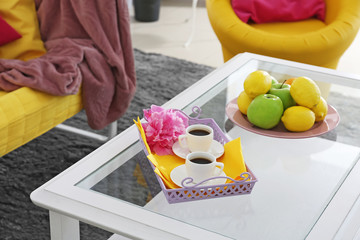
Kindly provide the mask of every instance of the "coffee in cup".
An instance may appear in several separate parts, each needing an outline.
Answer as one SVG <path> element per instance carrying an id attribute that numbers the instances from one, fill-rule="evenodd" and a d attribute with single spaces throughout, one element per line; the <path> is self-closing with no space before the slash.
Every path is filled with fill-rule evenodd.
<path id="1" fill-rule="evenodd" d="M 199 151 L 206 152 L 210 150 L 213 139 L 213 129 L 209 126 L 202 124 L 195 124 L 188 127 L 187 126 L 186 132 L 184 135 L 180 135 L 178 139 L 179 139 L 179 143 L 181 147 L 190 149 L 190 152 L 194 152 Z"/>
<path id="2" fill-rule="evenodd" d="M 186 158 L 185 164 L 187 175 L 193 179 L 194 183 L 199 183 L 203 181 L 212 177 L 218 176 L 221 174 L 224 167 L 224 164 L 220 162 L 217 162 L 215 157 L 211 154 L 206 152 L 194 152 L 189 154 L 188 154 Z"/>

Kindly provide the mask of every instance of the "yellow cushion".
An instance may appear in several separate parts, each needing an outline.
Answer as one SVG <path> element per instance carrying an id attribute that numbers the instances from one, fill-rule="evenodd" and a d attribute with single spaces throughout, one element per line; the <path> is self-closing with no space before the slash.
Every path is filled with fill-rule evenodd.
<path id="1" fill-rule="evenodd" d="M 24 61 L 41 56 L 46 52 L 44 45 L 41 39 L 38 20 L 37 17 L 34 0 L 0 0 L 0 16 L 10 25 L 23 37 L 0 47 L 0 58 L 11 59 L 19 59 Z"/>
<path id="2" fill-rule="evenodd" d="M 51 129 L 77 113 L 83 108 L 81 98 L 81 90 L 77 95 L 61 96 L 54 96 L 25 87 L 23 87 L 10 93 L 6 93 L 0 90 L 0 157 L 37 137 Z"/>

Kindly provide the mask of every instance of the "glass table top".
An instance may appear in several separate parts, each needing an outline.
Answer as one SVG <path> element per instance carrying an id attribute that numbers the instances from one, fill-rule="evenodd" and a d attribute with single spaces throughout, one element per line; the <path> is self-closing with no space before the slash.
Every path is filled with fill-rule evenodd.
<path id="1" fill-rule="evenodd" d="M 235 239 L 305 239 L 359 158 L 360 140 L 360 127 L 358 123 L 360 112 L 357 106 L 360 99 L 360 89 L 352 87 L 355 81 L 350 77 L 346 78 L 319 71 L 313 71 L 295 66 L 287 66 L 266 61 L 250 60 L 222 79 L 212 88 L 181 109 L 189 115 L 194 105 L 202 108 L 201 118 L 213 118 L 224 132 L 232 139 L 241 138 L 245 162 L 259 180 L 256 184 L 251 194 L 182 203 L 169 204 L 164 197 L 157 179 L 138 141 L 133 144 L 75 185 L 78 187 L 114 198 L 153 212 Z M 226 104 L 238 96 L 243 89 L 243 81 L 248 74 L 257 69 L 266 70 L 280 82 L 286 79 L 297 76 L 307 76 L 319 82 L 326 81 L 331 82 L 331 91 L 326 101 L 338 111 L 340 118 L 339 125 L 333 130 L 318 137 L 301 139 L 284 139 L 268 137 L 249 132 L 239 127 L 229 120 L 225 112 Z"/>

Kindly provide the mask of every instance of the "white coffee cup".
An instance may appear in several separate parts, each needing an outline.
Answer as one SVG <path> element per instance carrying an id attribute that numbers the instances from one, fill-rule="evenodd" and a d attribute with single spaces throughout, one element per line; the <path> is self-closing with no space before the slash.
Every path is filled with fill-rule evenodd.
<path id="1" fill-rule="evenodd" d="M 195 124 L 188 127 L 187 126 L 186 132 L 185 134 L 178 137 L 179 143 L 182 148 L 187 148 L 192 152 L 198 152 L 196 151 L 206 152 L 210 150 L 213 139 L 213 129 L 209 126 L 202 124 Z"/>
<path id="2" fill-rule="evenodd" d="M 204 180 L 208 179 L 212 177 L 218 176 L 222 173 L 224 166 L 224 164 L 220 162 L 217 162 L 215 157 L 211 154 L 206 152 L 194 152 L 189 154 L 188 154 L 186 158 L 185 164 L 187 175 L 187 176 L 192 178 L 194 183 L 199 183 Z"/>

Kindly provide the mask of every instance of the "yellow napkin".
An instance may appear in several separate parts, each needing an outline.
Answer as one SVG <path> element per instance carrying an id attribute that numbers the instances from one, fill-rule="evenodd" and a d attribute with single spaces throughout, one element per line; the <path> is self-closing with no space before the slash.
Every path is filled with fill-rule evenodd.
<path id="1" fill-rule="evenodd" d="M 160 156 L 156 154 L 151 154 L 147 156 L 149 160 L 153 163 L 156 168 L 155 171 L 163 180 L 166 186 L 173 189 L 176 188 L 180 188 L 171 180 L 170 175 L 171 171 L 175 168 L 185 163 L 185 159 L 183 159 L 177 156 L 173 155 L 166 155 Z"/>
<path id="2" fill-rule="evenodd" d="M 185 163 L 185 159 L 179 157 L 175 155 L 162 155 L 162 156 L 152 153 L 146 141 L 146 136 L 139 118 L 138 117 L 138 121 L 134 121 L 140 132 L 143 141 L 149 153 L 148 158 L 153 164 L 155 168 L 154 172 L 162 179 L 166 187 L 172 189 L 178 188 L 180 187 L 173 183 L 170 177 L 170 174 L 173 169 Z M 224 171 L 227 176 L 237 180 L 240 180 L 238 176 L 242 173 L 247 171 L 244 161 L 242 151 L 241 142 L 240 138 L 238 138 L 229 142 L 224 145 L 224 153 L 217 161 L 224 163 Z M 229 179 L 227 182 L 231 182 Z"/>
<path id="3" fill-rule="evenodd" d="M 146 136 L 143 128 L 139 117 L 138 116 L 137 121 L 133 120 L 136 125 L 137 126 L 142 138 L 146 148 L 149 154 L 150 153 L 151 153 L 150 147 L 148 145 L 146 140 Z"/>
<path id="4" fill-rule="evenodd" d="M 176 184 L 171 181 L 170 175 L 171 171 L 176 167 L 185 163 L 185 160 L 177 156 L 173 155 L 168 155 L 160 156 L 151 152 L 150 148 L 147 143 L 145 133 L 139 118 L 139 116 L 136 122 L 134 119 L 134 122 L 138 128 L 142 139 L 149 154 L 147 157 L 152 162 L 155 167 L 155 168 L 154 172 L 162 179 L 166 187 L 173 189 L 178 188 L 179 188 Z"/>
<path id="5" fill-rule="evenodd" d="M 224 155 L 217 159 L 218 162 L 220 162 L 224 163 L 224 171 L 227 176 L 233 178 L 233 179 L 237 178 L 240 174 L 247 171 L 245 163 L 243 158 L 241 142 L 240 136 L 239 138 L 233 140 L 229 142 L 224 145 Z M 230 180 L 226 181 L 229 182 Z"/>

